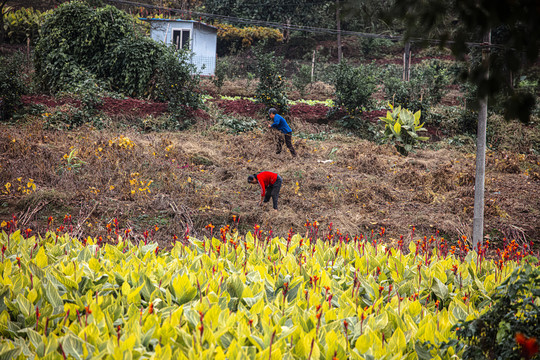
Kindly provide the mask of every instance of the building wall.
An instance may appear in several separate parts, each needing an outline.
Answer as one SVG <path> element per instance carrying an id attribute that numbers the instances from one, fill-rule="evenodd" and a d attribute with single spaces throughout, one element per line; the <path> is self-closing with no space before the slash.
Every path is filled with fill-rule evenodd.
<path id="1" fill-rule="evenodd" d="M 155 20 L 150 22 L 151 28 L 150 37 L 156 41 L 165 42 L 171 45 L 173 37 L 173 30 L 191 30 L 191 35 L 190 48 L 192 52 L 191 61 L 196 65 L 198 73 L 209 76 L 214 75 L 216 64 L 216 54 L 217 30 L 197 23 L 192 22 L 170 21 Z"/>
<path id="2" fill-rule="evenodd" d="M 214 75 L 216 64 L 216 53 L 217 31 L 216 29 L 209 28 L 205 26 L 201 26 L 198 24 L 194 24 L 193 39 L 193 46 L 192 50 L 194 54 L 192 60 L 193 62 L 201 72 L 201 75 Z M 205 65 L 203 69 L 203 64 Z"/>

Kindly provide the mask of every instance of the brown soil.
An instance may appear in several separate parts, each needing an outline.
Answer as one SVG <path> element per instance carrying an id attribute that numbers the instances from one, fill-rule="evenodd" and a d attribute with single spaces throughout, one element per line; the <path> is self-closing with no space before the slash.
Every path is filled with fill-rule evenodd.
<path id="1" fill-rule="evenodd" d="M 211 124 L 197 125 L 190 131 L 170 133 L 141 133 L 135 130 L 97 130 L 87 127 L 69 132 L 46 130 L 38 116 L 21 125 L 0 125 L 0 185 L 12 184 L 10 193 L 0 195 L 0 222 L 17 215 L 21 226 L 43 231 L 49 215 L 55 217 L 55 226 L 60 226 L 65 214 L 72 214 L 74 221 L 74 232 L 77 236 L 106 235 L 106 224 L 118 217 L 121 228 L 132 228 L 137 235 L 157 225 L 160 229 L 154 236 L 166 245 L 174 234 L 181 235 L 187 226 L 196 237 L 206 234 L 205 226 L 211 222 L 217 227 L 232 223 L 233 215 L 239 216 L 241 231 L 247 231 L 257 224 L 284 236 L 290 227 L 299 232 L 306 220 L 317 220 L 323 227 L 331 222 L 344 233 L 357 234 L 385 228 L 389 240 L 393 241 L 416 227 L 416 234 L 428 236 L 438 231 L 452 242 L 462 235 L 470 236 L 473 214 L 475 155 L 439 144 L 440 150 L 420 150 L 405 157 L 398 155 L 392 146 L 382 146 L 343 135 L 334 135 L 323 142 L 293 138 L 299 156 L 293 159 L 287 150 L 278 155 L 274 153 L 275 133 L 267 129 L 262 121 L 260 130 L 240 135 L 230 135 L 212 129 Z M 508 238 L 535 240 L 540 238 L 540 158 L 532 155 L 521 156 L 504 153 L 488 153 L 486 185 L 485 233 L 494 240 Z M 258 208 L 259 188 L 246 183 L 247 175 L 264 170 L 276 171 L 285 179 L 280 195 L 280 212 L 274 213 L 269 204 Z M 300 119 L 294 119 L 293 128 L 316 133 L 328 128 Z M 17 187 L 24 187 L 31 178 L 37 189 L 29 194 L 21 194 Z M 66 158 L 73 150 L 75 156 L 70 161 Z M 151 180 L 150 193 L 145 189 Z"/>

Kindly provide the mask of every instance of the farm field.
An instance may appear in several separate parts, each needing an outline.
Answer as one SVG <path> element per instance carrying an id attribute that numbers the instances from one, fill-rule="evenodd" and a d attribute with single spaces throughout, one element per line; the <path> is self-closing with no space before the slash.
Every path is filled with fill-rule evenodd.
<path id="1" fill-rule="evenodd" d="M 235 221 L 219 229 L 208 226 L 214 236 L 198 238 L 187 236 L 176 239 L 168 250 L 161 249 L 151 236 L 142 241 L 118 234 L 113 242 L 103 243 L 103 237 L 76 239 L 70 235 L 70 219 L 65 217 L 63 232 L 48 231 L 43 237 L 19 230 L 16 221 L 9 222 L 8 232 L 1 232 L 2 260 L 0 267 L 2 299 L 0 355 L 6 358 L 93 358 L 226 359 L 237 358 L 270 359 L 417 359 L 461 357 L 464 341 L 475 326 L 474 320 L 488 312 L 487 322 L 504 308 L 505 319 L 529 330 L 537 326 L 538 295 L 539 278 L 538 259 L 530 256 L 530 247 L 511 242 L 493 259 L 484 258 L 487 245 L 477 253 L 469 251 L 464 241 L 452 247 L 442 238 L 418 239 L 411 233 L 409 246 L 405 249 L 403 238 L 395 249 L 384 244 L 384 228 L 377 234 L 352 238 L 308 222 L 301 234 L 290 231 L 286 238 L 261 231 L 259 226 L 244 234 L 238 232 Z M 519 335 L 498 329 L 497 343 L 490 348 L 477 341 L 470 342 L 477 350 L 510 353 L 521 347 L 528 352 Z M 508 290 L 515 299 L 526 299 L 523 304 L 508 308 L 502 300 Z M 108 233 L 119 233 L 115 221 Z M 524 338 L 537 346 L 536 338 Z"/>
<path id="2" fill-rule="evenodd" d="M 421 5 L 404 0 L 386 2 L 322 1 L 265 2 L 72 0 L 0 1 L 0 359 L 150 359 L 493 360 L 540 360 L 540 78 L 538 13 L 521 10 L 531 5 L 520 1 L 480 3 L 427 1 Z M 260 202 L 261 189 L 253 175 L 265 171 L 277 172 L 280 186 L 265 191 L 279 197 L 278 205 Z M 474 195 L 483 194 L 483 209 L 479 209 Z M 475 177 L 484 188 L 475 188 Z"/>
<path id="3" fill-rule="evenodd" d="M 391 145 L 380 145 L 334 131 L 332 125 L 303 120 L 303 114 L 289 118 L 295 130 L 293 140 L 300 156 L 293 160 L 287 151 L 276 156 L 273 133 L 265 129 L 268 122 L 256 110 L 251 130 L 236 134 L 221 126 L 208 109 L 191 130 L 179 132 L 141 132 L 129 122 L 139 110 L 126 110 L 115 118 L 127 125 L 100 130 L 88 126 L 73 130 L 51 129 L 46 122 L 68 105 L 60 103 L 50 103 L 22 125 L 1 124 L 0 141 L 2 156 L 0 219 L 7 220 L 17 214 L 21 226 L 43 231 L 48 217 L 61 218 L 67 214 L 72 215 L 77 236 L 102 234 L 107 224 L 116 217 L 123 228 L 129 228 L 139 235 L 157 225 L 160 229 L 155 238 L 165 246 L 173 236 L 182 234 L 187 226 L 193 235 L 209 234 L 204 228 L 208 222 L 220 227 L 238 216 L 241 230 L 249 229 L 255 224 L 284 235 L 291 227 L 298 232 L 307 217 L 327 226 L 330 222 L 344 233 L 355 234 L 386 227 L 387 240 L 394 243 L 414 226 L 420 235 L 433 236 L 438 232 L 454 244 L 463 234 L 470 238 L 474 191 L 474 144 L 453 145 L 446 139 L 435 141 L 403 158 Z M 488 151 L 486 186 L 486 233 L 494 244 L 503 245 L 503 238 L 533 242 L 540 235 L 539 156 L 504 151 Z M 257 208 L 258 190 L 246 183 L 247 175 L 264 170 L 276 171 L 284 178 L 279 213 L 273 214 L 266 208 Z M 152 115 L 142 115 L 148 121 L 158 121 Z"/>

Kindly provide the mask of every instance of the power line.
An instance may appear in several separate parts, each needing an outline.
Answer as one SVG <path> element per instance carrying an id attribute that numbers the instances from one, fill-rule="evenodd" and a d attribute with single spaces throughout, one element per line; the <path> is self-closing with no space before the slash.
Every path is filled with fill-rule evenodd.
<path id="1" fill-rule="evenodd" d="M 204 18 L 223 20 L 236 23 L 262 26 L 283 29 L 315 33 L 323 33 L 336 35 L 339 33 L 342 35 L 348 35 L 376 39 L 385 39 L 396 42 L 404 40 L 402 36 L 395 36 L 360 32 L 323 28 L 281 23 L 266 21 L 242 18 L 231 16 L 207 13 L 159 6 L 134 2 L 126 0 L 104 0 L 108 2 L 140 7 L 168 12 L 177 13 Z M 428 42 L 434 44 L 439 44 L 443 41 L 435 39 L 410 38 L 410 42 Z M 501 47 L 496 45 L 472 42 L 465 42 L 466 46 L 477 47 L 484 47 L 488 46 L 495 47 Z M 444 43 L 451 44 L 455 42 L 449 40 Z"/>

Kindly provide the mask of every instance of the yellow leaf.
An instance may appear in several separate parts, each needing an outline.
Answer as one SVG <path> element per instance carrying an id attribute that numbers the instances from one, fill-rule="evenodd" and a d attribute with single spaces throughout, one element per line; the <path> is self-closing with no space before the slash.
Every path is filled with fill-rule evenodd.
<path id="1" fill-rule="evenodd" d="M 37 265 L 41 268 L 45 268 L 48 264 L 48 258 L 43 247 L 40 247 L 40 248 L 35 258 L 36 262 L 36 266 Z"/>
<path id="2" fill-rule="evenodd" d="M 401 131 L 401 126 L 399 122 L 396 122 L 394 125 L 394 129 L 395 133 L 399 135 Z"/>

